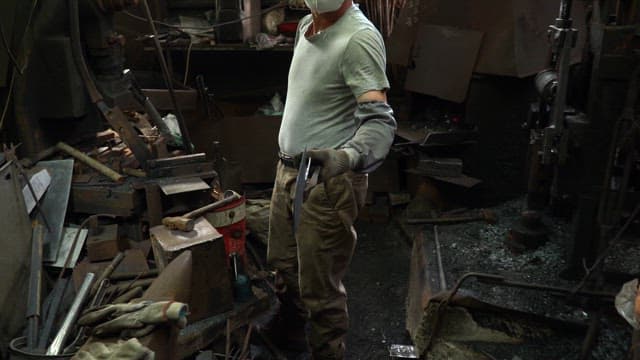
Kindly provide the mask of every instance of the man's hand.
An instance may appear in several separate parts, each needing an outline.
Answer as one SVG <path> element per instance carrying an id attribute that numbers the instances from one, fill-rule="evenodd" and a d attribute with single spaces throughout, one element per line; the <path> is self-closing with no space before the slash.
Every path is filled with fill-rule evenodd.
<path id="1" fill-rule="evenodd" d="M 350 161 L 349 156 L 345 150 L 325 149 L 320 149 L 318 150 L 309 150 L 307 153 L 313 164 L 320 164 L 322 167 L 320 171 L 319 181 L 322 182 L 329 180 L 329 179 L 344 173 L 350 170 Z"/>

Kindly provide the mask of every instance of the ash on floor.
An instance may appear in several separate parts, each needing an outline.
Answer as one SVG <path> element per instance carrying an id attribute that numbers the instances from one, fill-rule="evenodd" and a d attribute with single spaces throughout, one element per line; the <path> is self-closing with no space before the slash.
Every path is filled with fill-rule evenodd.
<path id="1" fill-rule="evenodd" d="M 498 215 L 499 223 L 491 225 L 481 222 L 442 226 L 438 226 L 439 240 L 446 281 L 450 288 L 464 274 L 470 272 L 481 272 L 502 275 L 511 280 L 570 288 L 576 287 L 577 282 L 560 278 L 559 274 L 566 268 L 564 249 L 571 225 L 560 220 L 545 218 L 544 222 L 551 230 L 548 242 L 535 250 L 516 255 L 507 249 L 505 242 L 510 226 L 518 219 L 524 202 L 520 199 L 505 203 L 492 209 Z M 563 296 L 554 296 L 544 292 L 503 287 L 471 280 L 463 285 L 461 292 L 492 304 L 548 318 L 583 324 L 585 329 L 596 309 L 586 310 L 580 306 L 587 303 L 575 301 L 569 304 Z M 560 359 L 571 359 L 578 358 L 584 335 L 564 337 L 561 333 L 559 338 L 537 343 L 523 344 L 513 347 L 483 344 L 474 348 L 497 359 L 520 359 L 524 360 L 545 358 Z M 608 304 L 600 325 L 599 335 L 591 353 L 591 359 L 624 359 L 629 349 L 631 328 L 616 314 L 612 304 Z M 426 240 L 433 243 L 433 227 L 425 226 L 422 230 Z M 429 267 L 430 274 L 438 274 L 438 269 L 433 265 Z M 612 292 L 619 290 L 621 286 L 614 286 Z M 428 251 L 429 256 L 436 256 Z"/>
<path id="2" fill-rule="evenodd" d="M 366 359 L 370 360 L 390 358 L 388 349 L 391 344 L 411 344 L 405 329 L 405 308 L 409 273 L 410 248 L 404 235 L 396 225 L 359 222 L 356 227 L 358 232 L 358 241 L 355 254 L 350 268 L 345 280 L 348 296 L 348 304 L 351 323 L 347 339 L 346 360 Z"/>

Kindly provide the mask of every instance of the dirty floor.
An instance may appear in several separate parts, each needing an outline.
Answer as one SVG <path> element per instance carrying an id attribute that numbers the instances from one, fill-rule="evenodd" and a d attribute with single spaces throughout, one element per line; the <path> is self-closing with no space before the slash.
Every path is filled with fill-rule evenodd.
<path id="1" fill-rule="evenodd" d="M 349 298 L 348 302 L 351 324 L 347 340 L 346 360 L 361 360 L 389 359 L 388 347 L 392 344 L 412 344 L 405 328 L 405 306 L 406 302 L 410 254 L 411 250 L 406 238 L 397 225 L 392 222 L 388 224 L 361 222 L 357 223 L 358 243 L 352 264 L 345 281 Z"/>

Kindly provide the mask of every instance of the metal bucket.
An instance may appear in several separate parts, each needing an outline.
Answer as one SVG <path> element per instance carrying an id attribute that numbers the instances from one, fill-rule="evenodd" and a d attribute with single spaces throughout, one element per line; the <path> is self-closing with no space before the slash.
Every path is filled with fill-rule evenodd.
<path id="1" fill-rule="evenodd" d="M 50 355 L 35 353 L 25 350 L 26 344 L 26 337 L 20 337 L 12 340 L 9 345 L 10 360 L 34 360 L 38 359 L 59 360 L 67 360 L 72 358 L 74 354 Z"/>

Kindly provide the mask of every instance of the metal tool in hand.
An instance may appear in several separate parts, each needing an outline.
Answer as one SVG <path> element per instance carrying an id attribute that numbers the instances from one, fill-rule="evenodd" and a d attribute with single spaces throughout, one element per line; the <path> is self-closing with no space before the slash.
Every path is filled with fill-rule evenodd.
<path id="1" fill-rule="evenodd" d="M 311 163 L 311 159 L 308 155 L 306 148 L 302 154 L 297 177 L 296 182 L 295 194 L 293 202 L 293 232 L 296 233 L 299 225 L 302 208 L 306 191 L 318 183 L 319 172 L 320 168 L 312 169 Z"/>

